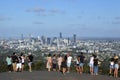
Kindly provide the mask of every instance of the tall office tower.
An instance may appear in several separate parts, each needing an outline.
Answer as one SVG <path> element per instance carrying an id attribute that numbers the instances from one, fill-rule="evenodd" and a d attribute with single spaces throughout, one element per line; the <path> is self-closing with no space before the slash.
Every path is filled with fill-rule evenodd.
<path id="1" fill-rule="evenodd" d="M 70 38 L 68 36 L 68 45 L 70 42 Z"/>
<path id="2" fill-rule="evenodd" d="M 60 40 L 62 37 L 62 33 L 60 31 Z"/>
<path id="3" fill-rule="evenodd" d="M 51 38 L 48 37 L 47 40 L 47 45 L 50 45 L 51 43 Z"/>
<path id="4" fill-rule="evenodd" d="M 41 36 L 42 43 L 45 44 L 46 44 L 46 37 L 45 36 Z"/>
<path id="5" fill-rule="evenodd" d="M 23 38 L 23 34 L 21 34 L 21 40 L 25 39 Z"/>
<path id="6" fill-rule="evenodd" d="M 76 34 L 74 34 L 73 37 L 73 42 L 76 43 Z"/>

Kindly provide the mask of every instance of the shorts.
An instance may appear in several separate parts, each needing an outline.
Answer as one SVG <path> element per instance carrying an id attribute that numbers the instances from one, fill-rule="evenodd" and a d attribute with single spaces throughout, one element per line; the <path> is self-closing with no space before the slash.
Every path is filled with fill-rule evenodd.
<path id="1" fill-rule="evenodd" d="M 23 66 L 25 63 L 22 63 Z"/>
<path id="2" fill-rule="evenodd" d="M 22 64 L 21 63 L 17 63 L 16 68 L 19 69 L 17 68 L 22 68 Z"/>
<path id="3" fill-rule="evenodd" d="M 93 68 L 94 67 L 93 63 L 89 63 L 89 67 Z"/>
<path id="4" fill-rule="evenodd" d="M 67 67 L 70 67 L 71 65 L 71 63 L 67 63 Z"/>
<path id="5" fill-rule="evenodd" d="M 28 66 L 31 66 L 32 64 L 32 62 L 30 62 L 29 61 Z"/>
<path id="6" fill-rule="evenodd" d="M 79 67 L 83 67 L 84 65 L 84 63 L 80 63 L 79 66 Z"/>
<path id="7" fill-rule="evenodd" d="M 118 69 L 119 67 L 118 63 L 117 65 L 116 63 L 114 66 L 115 69 Z"/>
<path id="8" fill-rule="evenodd" d="M 114 69 L 114 65 L 110 65 L 110 68 L 113 69 Z"/>
<path id="9" fill-rule="evenodd" d="M 76 64 L 76 66 L 79 66 L 79 64 Z"/>

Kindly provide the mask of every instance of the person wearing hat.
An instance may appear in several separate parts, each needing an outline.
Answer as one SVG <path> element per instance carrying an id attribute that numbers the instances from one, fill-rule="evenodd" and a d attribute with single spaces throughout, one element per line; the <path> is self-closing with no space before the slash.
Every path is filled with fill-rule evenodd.
<path id="1" fill-rule="evenodd" d="M 114 57 L 114 77 L 118 78 L 116 77 L 118 77 L 118 72 L 119 66 L 118 62 L 119 58 L 117 55 Z"/>

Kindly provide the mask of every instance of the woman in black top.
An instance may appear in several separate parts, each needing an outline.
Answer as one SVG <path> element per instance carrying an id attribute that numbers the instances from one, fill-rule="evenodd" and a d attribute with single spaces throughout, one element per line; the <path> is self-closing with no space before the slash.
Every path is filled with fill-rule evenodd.
<path id="1" fill-rule="evenodd" d="M 67 56 L 65 56 L 62 61 L 61 68 L 62 66 L 62 73 L 65 75 L 66 70 L 67 66 L 67 61 L 66 63 L 67 59 Z"/>
<path id="2" fill-rule="evenodd" d="M 29 72 L 32 72 L 32 67 L 33 57 L 31 53 L 28 53 L 27 59 L 28 59 Z"/>
<path id="3" fill-rule="evenodd" d="M 94 57 L 94 74 L 97 75 L 98 75 L 98 59 L 96 55 Z"/>

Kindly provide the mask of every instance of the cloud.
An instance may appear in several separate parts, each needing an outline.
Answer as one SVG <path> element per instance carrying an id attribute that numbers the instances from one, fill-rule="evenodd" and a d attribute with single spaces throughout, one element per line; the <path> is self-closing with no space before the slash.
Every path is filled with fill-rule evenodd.
<path id="1" fill-rule="evenodd" d="M 32 12 L 32 9 L 27 9 L 26 12 Z"/>
<path id="2" fill-rule="evenodd" d="M 44 8 L 39 7 L 28 9 L 25 11 L 28 12 L 38 13 L 34 15 L 39 16 L 52 16 L 56 14 L 59 14 L 64 15 L 66 12 L 64 10 L 54 9 L 48 10 Z"/>
<path id="3" fill-rule="evenodd" d="M 45 10 L 46 9 L 42 8 L 36 7 L 38 8 L 34 8 L 33 11 L 36 12 L 45 12 Z"/>
<path id="4" fill-rule="evenodd" d="M 116 18 L 115 16 L 112 22 L 112 24 L 120 24 L 120 16 L 117 16 Z"/>
<path id="5" fill-rule="evenodd" d="M 61 11 L 61 14 L 66 14 L 66 11 Z"/>
<path id="6" fill-rule="evenodd" d="M 81 16 L 77 16 L 77 18 L 81 19 L 83 17 Z"/>
<path id="7" fill-rule="evenodd" d="M 120 21 L 113 21 L 112 24 L 120 24 Z"/>
<path id="8" fill-rule="evenodd" d="M 88 26 L 85 24 L 78 24 L 80 23 L 76 24 L 72 23 L 74 24 L 69 24 L 69 26 L 74 27 L 81 27 L 79 28 L 83 27 L 81 28 Z"/>
<path id="9" fill-rule="evenodd" d="M 49 16 L 46 14 L 38 14 L 35 16 Z"/>
<path id="10" fill-rule="evenodd" d="M 73 2 L 77 2 L 79 0 L 67 0 Z"/>
<path id="11" fill-rule="evenodd" d="M 43 24 L 43 22 L 35 21 L 34 24 Z"/>
<path id="12" fill-rule="evenodd" d="M 10 20 L 10 18 L 5 16 L 0 16 L 0 21 L 3 21 Z"/>
<path id="13" fill-rule="evenodd" d="M 28 9 L 27 8 L 26 12 L 43 12 L 47 11 L 43 8 L 37 7 L 36 8 Z"/>
<path id="14" fill-rule="evenodd" d="M 47 14 L 42 14 L 42 16 L 47 16 Z"/>
<path id="15" fill-rule="evenodd" d="M 120 20 L 120 16 L 116 17 L 114 19 L 116 20 Z"/>
<path id="16" fill-rule="evenodd" d="M 55 9 L 49 11 L 52 13 L 59 13 L 59 10 Z"/>
<path id="17" fill-rule="evenodd" d="M 64 11 L 57 9 L 53 9 L 49 11 L 51 12 L 49 13 L 56 14 L 65 14 L 67 12 L 63 10 Z"/>
<path id="18" fill-rule="evenodd" d="M 100 18 L 101 20 L 101 16 L 97 16 L 98 21 Z"/>

